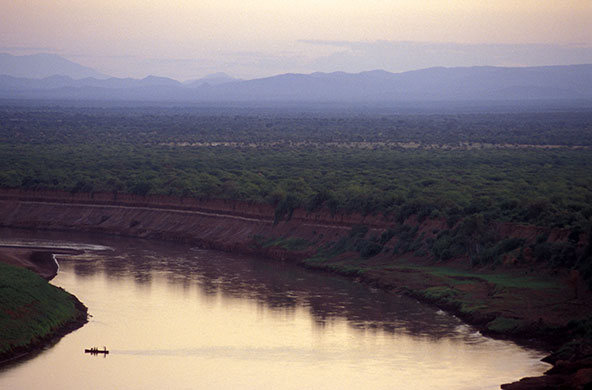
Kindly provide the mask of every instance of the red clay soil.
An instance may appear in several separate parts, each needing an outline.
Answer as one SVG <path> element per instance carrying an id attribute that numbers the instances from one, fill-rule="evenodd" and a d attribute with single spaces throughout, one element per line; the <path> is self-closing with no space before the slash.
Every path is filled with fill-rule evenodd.
<path id="1" fill-rule="evenodd" d="M 0 262 L 1 262 L 26 268 L 36 273 L 47 280 L 51 280 L 56 275 L 58 268 L 51 253 L 29 248 L 0 247 Z"/>

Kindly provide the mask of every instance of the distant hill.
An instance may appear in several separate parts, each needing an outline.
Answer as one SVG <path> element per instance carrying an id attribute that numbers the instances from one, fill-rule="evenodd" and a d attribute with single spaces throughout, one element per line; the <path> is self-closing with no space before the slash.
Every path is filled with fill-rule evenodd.
<path id="1" fill-rule="evenodd" d="M 70 77 L 56 76 L 37 80 L 4 75 L 0 77 L 0 98 L 82 99 L 160 101 L 242 102 L 342 102 L 353 103 L 376 102 L 530 100 L 592 99 L 592 65 L 572 65 L 566 66 L 526 67 L 520 68 L 486 67 L 433 68 L 401 73 L 392 73 L 380 70 L 352 74 L 342 72 L 302 74 L 287 74 L 251 80 L 239 80 L 220 74 L 183 84 L 173 79 L 150 76 L 141 80 L 113 78 L 106 79 L 90 78 L 75 80 Z"/>
<path id="2" fill-rule="evenodd" d="M 201 86 L 205 84 L 214 85 L 218 85 L 230 82 L 241 81 L 241 80 L 234 78 L 223 72 L 219 72 L 217 73 L 211 74 L 199 79 L 187 81 L 183 84 L 189 87 L 197 87 Z"/>
<path id="3" fill-rule="evenodd" d="M 80 79 L 89 77 L 100 78 L 106 78 L 109 77 L 91 68 L 87 67 L 81 65 L 54 54 L 36 54 L 32 55 L 16 56 L 4 53 L 0 53 L 0 74 L 9 75 L 15 77 L 21 77 L 37 79 L 44 78 L 56 75 L 67 76 L 74 79 Z"/>
<path id="4" fill-rule="evenodd" d="M 94 89 L 110 91 L 114 93 L 118 90 L 124 91 L 127 90 L 132 91 L 138 89 L 152 88 L 156 89 L 173 87 L 182 88 L 183 86 L 180 82 L 167 78 L 153 76 L 149 76 L 143 79 L 121 78 L 117 78 L 99 79 L 90 77 L 76 80 L 70 77 L 57 75 L 39 79 L 20 78 L 4 75 L 0 75 L 0 91 L 11 91 L 17 94 L 22 93 L 26 95 L 34 93 L 45 94 L 50 95 L 63 93 L 67 95 L 69 90 L 75 89 L 82 93 L 89 93 L 91 96 Z"/>
<path id="5" fill-rule="evenodd" d="M 521 68 L 481 67 L 453 68 L 432 68 L 395 74 L 380 70 L 351 74 L 341 72 L 304 74 L 287 74 L 266 78 L 247 81 L 236 84 L 224 84 L 212 91 L 210 96 L 216 94 L 218 99 L 224 96 L 232 96 L 237 100 L 264 100 L 341 101 L 399 101 L 422 100 L 474 100 L 523 99 L 592 98 L 592 65 L 535 67 Z"/>

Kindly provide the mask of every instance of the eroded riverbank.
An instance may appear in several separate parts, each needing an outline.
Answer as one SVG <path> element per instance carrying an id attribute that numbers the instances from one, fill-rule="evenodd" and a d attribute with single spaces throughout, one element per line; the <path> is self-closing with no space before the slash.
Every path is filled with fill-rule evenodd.
<path id="1" fill-rule="evenodd" d="M 184 200 L 180 202 L 164 197 L 147 198 L 122 195 L 118 197 L 86 194 L 67 195 L 52 193 L 14 193 L 10 196 L 4 194 L 0 223 L 6 226 L 43 229 L 87 231 L 138 237 L 155 238 L 187 243 L 230 252 L 260 255 L 281 260 L 292 260 L 308 267 L 343 274 L 388 290 L 408 294 L 456 313 L 464 320 L 497 337 L 509 337 L 530 345 L 536 344 L 556 347 L 560 343 L 574 337 L 568 324 L 570 320 L 584 320 L 589 316 L 590 298 L 589 292 L 581 286 L 568 284 L 566 275 L 544 275 L 525 268 L 505 267 L 496 270 L 467 268 L 460 263 L 438 264 L 411 256 L 377 256 L 365 259 L 354 253 L 346 253 L 336 257 L 319 256 L 319 250 L 325 245 L 348 236 L 353 225 L 367 225 L 372 233 L 380 234 L 390 223 L 380 217 L 348 215 L 310 214 L 296 211 L 291 219 L 274 224 L 273 209 L 259 205 L 242 205 L 235 202 Z M 533 239 L 541 232 L 532 227 L 506 226 L 507 234 Z M 438 228 L 438 221 L 428 221 L 419 228 L 427 234 Z M 552 234 L 558 241 L 569 233 L 554 230 Z M 574 367 L 576 373 L 587 366 Z"/>

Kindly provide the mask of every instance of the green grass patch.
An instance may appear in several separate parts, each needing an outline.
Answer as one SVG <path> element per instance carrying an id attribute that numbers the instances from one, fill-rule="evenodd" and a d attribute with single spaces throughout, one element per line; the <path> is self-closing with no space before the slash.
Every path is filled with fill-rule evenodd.
<path id="1" fill-rule="evenodd" d="M 362 259 L 358 258 L 349 259 L 338 261 L 329 261 L 329 259 L 321 253 L 318 252 L 315 256 L 303 260 L 302 263 L 312 268 L 313 268 L 331 271 L 344 275 L 351 276 L 362 276 L 365 272 L 378 267 L 370 267 L 366 266 Z"/>
<path id="2" fill-rule="evenodd" d="M 462 303 L 460 309 L 461 312 L 465 314 L 469 314 L 481 311 L 487 310 L 488 307 L 486 305 L 471 303 L 472 304 L 466 303 Z"/>
<path id="3" fill-rule="evenodd" d="M 437 286 L 433 287 L 430 287 L 422 291 L 422 293 L 426 298 L 431 299 L 446 299 L 453 298 L 457 296 L 459 292 L 449 287 L 443 286 Z"/>
<path id="4" fill-rule="evenodd" d="M 435 301 L 443 301 L 452 304 L 458 305 L 460 312 L 467 314 L 487 309 L 487 307 L 480 302 L 473 301 L 469 302 L 466 301 L 469 297 L 465 295 L 461 292 L 451 287 L 445 286 L 434 286 L 426 289 L 421 292 L 425 298 Z"/>
<path id="5" fill-rule="evenodd" d="M 501 316 L 496 318 L 492 321 L 487 324 L 488 330 L 499 333 L 507 333 L 515 331 L 522 326 L 522 321 L 514 319 Z"/>
<path id="6" fill-rule="evenodd" d="M 335 264 L 328 264 L 325 268 L 343 275 L 352 276 L 359 276 L 363 275 L 365 271 L 364 269 L 354 265 L 341 263 L 337 263 Z"/>
<path id="7" fill-rule="evenodd" d="M 288 250 L 292 251 L 296 251 L 305 250 L 315 243 L 313 243 L 305 239 L 289 237 L 270 238 L 266 238 L 261 236 L 255 236 L 254 238 L 258 245 L 264 248 L 275 247 L 279 247 Z"/>
<path id="8" fill-rule="evenodd" d="M 456 269 L 448 267 L 427 266 L 416 265 L 409 263 L 392 266 L 395 268 L 403 268 L 421 271 L 441 278 L 450 284 L 455 285 L 467 283 L 467 278 L 474 279 L 479 279 L 497 286 L 501 288 L 515 288 L 538 289 L 554 289 L 561 288 L 559 282 L 538 277 L 530 276 L 518 276 L 501 273 L 494 274 L 480 273 Z"/>
<path id="9" fill-rule="evenodd" d="M 347 262 L 327 263 L 326 259 L 318 258 L 310 258 L 304 260 L 303 263 L 308 266 L 312 268 L 323 270 L 331 271 L 342 275 L 353 276 L 359 276 L 363 275 L 366 271 L 366 269 L 357 265 Z"/>
<path id="10" fill-rule="evenodd" d="M 47 336 L 57 329 L 78 316 L 78 312 L 72 295 L 61 289 L 51 285 L 45 280 L 29 270 L 0 263 L 0 354 L 9 353 L 14 347 L 24 347 L 39 339 Z"/>

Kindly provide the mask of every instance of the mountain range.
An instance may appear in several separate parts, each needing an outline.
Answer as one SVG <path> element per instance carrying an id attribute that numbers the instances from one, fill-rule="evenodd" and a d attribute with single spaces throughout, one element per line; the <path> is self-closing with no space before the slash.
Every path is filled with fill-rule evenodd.
<path id="1" fill-rule="evenodd" d="M 16 77 L 37 78 L 43 78 L 55 75 L 65 75 L 77 79 L 91 77 L 101 79 L 110 77 L 103 74 L 89 67 L 84 66 L 66 59 L 60 56 L 52 54 L 42 53 L 32 55 L 16 56 L 4 53 L 0 53 L 0 74 L 8 75 Z"/>
<path id="2" fill-rule="evenodd" d="M 399 73 L 393 73 L 381 70 L 353 73 L 336 72 L 330 73 L 295 74 L 289 73 L 270 77 L 248 80 L 235 79 L 223 73 L 219 73 L 183 83 L 169 78 L 152 76 L 141 79 L 105 77 L 99 73 L 92 76 L 74 77 L 94 70 L 67 61 L 63 68 L 51 68 L 56 74 L 46 77 L 17 77 L 13 72 L 5 73 L 7 66 L 0 54 L 0 98 L 19 99 L 71 99 L 104 100 L 176 101 L 221 102 L 362 102 L 497 100 L 573 99 L 592 100 L 592 64 L 579 65 L 531 67 L 464 67 L 448 68 L 438 67 Z"/>

